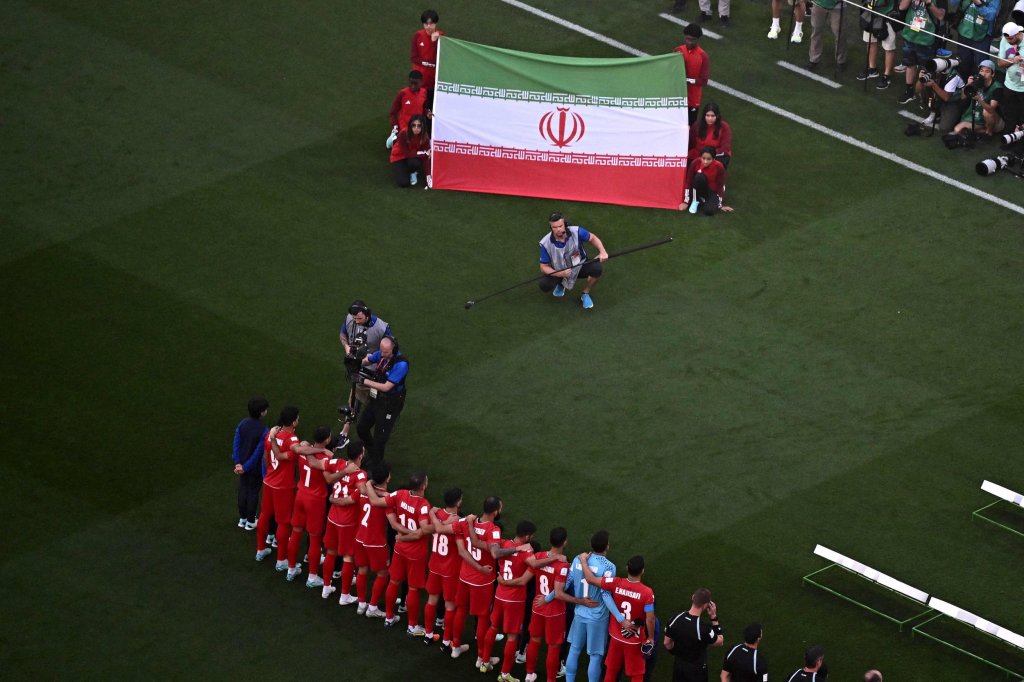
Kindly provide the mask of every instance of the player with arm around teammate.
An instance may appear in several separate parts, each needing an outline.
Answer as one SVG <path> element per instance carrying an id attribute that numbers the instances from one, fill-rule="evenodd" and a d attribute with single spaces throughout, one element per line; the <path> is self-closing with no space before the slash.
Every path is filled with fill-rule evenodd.
<path id="1" fill-rule="evenodd" d="M 340 576 L 342 588 L 338 603 L 344 606 L 358 601 L 350 593 L 351 580 L 354 573 L 355 538 L 361 509 L 359 487 L 367 478 L 366 473 L 360 468 L 365 451 L 361 441 L 349 441 L 344 449 L 336 448 L 336 455 L 344 453 L 344 457 L 325 462 L 325 479 L 330 487 L 329 509 L 324 542 L 327 552 L 323 566 L 322 577 L 323 585 L 321 595 L 326 600 L 336 589 L 332 584 L 337 557 L 341 556 L 343 560 Z"/>
<path id="2" fill-rule="evenodd" d="M 269 431 L 264 441 L 264 453 L 263 504 L 257 524 L 257 547 L 256 560 L 261 561 L 272 553 L 271 548 L 267 547 L 266 536 L 272 518 L 278 523 L 276 537 L 278 548 L 276 570 L 287 571 L 287 546 L 290 533 L 291 515 L 296 493 L 295 466 L 296 456 L 290 450 L 300 442 L 295 432 L 299 422 L 299 409 L 293 406 L 286 406 L 281 411 L 276 429 Z"/>
<path id="3" fill-rule="evenodd" d="M 385 462 L 379 461 L 372 467 L 371 479 L 360 484 L 362 499 L 360 507 L 361 514 L 356 533 L 355 562 L 357 568 L 356 589 L 358 602 L 357 613 L 372 618 L 385 616 L 385 612 L 379 608 L 379 603 L 384 594 L 388 581 L 388 569 L 389 557 L 386 531 L 388 524 L 386 516 L 386 506 L 387 486 L 390 481 L 390 466 Z M 368 576 L 370 570 L 376 575 L 373 585 L 369 602 L 366 597 Z M 371 486 L 376 494 L 375 499 L 370 499 L 368 491 Z"/>
<path id="4" fill-rule="evenodd" d="M 314 445 L 304 442 L 292 447 L 292 452 L 298 455 L 299 478 L 298 489 L 292 513 L 292 531 L 288 541 L 287 555 L 288 567 L 286 578 L 290 583 L 301 574 L 302 568 L 297 562 L 299 546 L 303 532 L 308 532 L 309 538 L 308 554 L 309 560 L 309 576 L 306 584 L 307 588 L 322 587 L 322 582 L 318 574 L 323 536 L 325 531 L 327 512 L 326 506 L 327 486 L 323 473 L 322 461 L 332 456 L 332 452 L 328 447 L 333 437 L 328 426 L 318 426 L 313 433 Z"/>
<path id="5" fill-rule="evenodd" d="M 642 556 L 636 555 L 627 562 L 627 578 L 612 577 L 599 578 L 593 574 L 587 562 L 588 554 L 579 555 L 581 569 L 588 584 L 608 591 L 623 617 L 617 622 L 609 621 L 610 642 L 607 656 L 605 682 L 613 682 L 617 680 L 620 668 L 624 665 L 626 674 L 632 682 L 644 682 L 645 662 L 642 649 L 651 650 L 654 645 L 653 638 L 655 630 L 654 592 L 641 581 L 646 566 Z"/>
<path id="6" fill-rule="evenodd" d="M 588 680 L 600 680 L 601 668 L 607 645 L 609 615 L 615 608 L 614 602 L 606 591 L 592 586 L 586 582 L 579 557 L 573 560 L 566 583 L 571 587 L 574 596 L 599 602 L 593 607 L 577 604 L 574 608 L 574 616 L 568 638 L 570 649 L 565 662 L 567 682 L 575 682 L 580 655 L 585 647 L 589 658 Z M 605 530 L 599 530 L 591 536 L 591 552 L 588 556 L 587 563 L 592 573 L 603 578 L 615 577 L 617 567 L 605 556 L 609 546 L 609 533 Z M 616 620 L 621 620 L 621 616 L 617 615 Z"/>
<path id="7" fill-rule="evenodd" d="M 461 563 L 461 557 L 458 552 L 453 535 L 452 524 L 460 520 L 458 515 L 463 499 L 463 494 L 461 488 L 453 487 L 444 492 L 444 508 L 430 510 L 433 531 L 431 553 L 428 568 L 427 588 L 428 600 L 424 610 L 424 642 L 428 645 L 441 641 L 442 647 L 450 652 L 451 640 L 451 628 L 454 621 Z M 436 616 L 438 604 L 443 598 L 444 611 L 442 635 L 435 634 L 434 630 L 439 626 Z"/>

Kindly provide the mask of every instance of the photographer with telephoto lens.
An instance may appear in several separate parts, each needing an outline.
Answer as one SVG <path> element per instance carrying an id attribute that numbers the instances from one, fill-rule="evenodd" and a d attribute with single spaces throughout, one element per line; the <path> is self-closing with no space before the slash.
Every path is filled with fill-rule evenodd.
<path id="1" fill-rule="evenodd" d="M 935 59 L 927 60 L 920 74 L 917 87 L 919 94 L 924 98 L 930 112 L 923 124 L 924 128 L 936 128 L 940 134 L 950 133 L 955 125 L 959 122 L 967 105 L 960 97 L 960 93 L 966 82 L 960 75 L 957 68 L 959 62 L 955 59 Z"/>
<path id="2" fill-rule="evenodd" d="M 903 52 L 903 63 L 906 67 L 905 76 L 906 90 L 898 99 L 898 103 L 906 104 L 914 100 L 916 83 L 919 69 L 934 56 L 937 28 L 945 17 L 947 5 L 946 0 L 900 0 L 898 9 L 905 12 L 904 22 L 907 26 L 902 30 L 901 35 L 904 41 Z"/>
<path id="3" fill-rule="evenodd" d="M 1002 90 L 999 83 L 995 79 L 995 63 L 987 59 L 981 62 L 977 74 L 969 77 L 960 95 L 963 100 L 970 102 L 959 123 L 953 129 L 953 134 L 964 135 L 983 135 L 989 138 L 1003 129 L 1003 124 L 998 108 Z"/>
<path id="4" fill-rule="evenodd" d="M 344 421 L 341 437 L 347 443 L 350 426 L 357 418 L 361 406 L 365 406 L 369 400 L 369 389 L 359 383 L 359 375 L 364 360 L 369 354 L 378 352 L 383 338 L 392 334 L 389 323 L 374 315 L 364 300 L 358 299 L 351 303 L 339 334 L 339 339 L 345 352 L 344 363 L 347 379 L 351 386 L 347 402 L 339 408 L 339 419 Z M 339 447 L 345 446 L 343 441 Z"/>

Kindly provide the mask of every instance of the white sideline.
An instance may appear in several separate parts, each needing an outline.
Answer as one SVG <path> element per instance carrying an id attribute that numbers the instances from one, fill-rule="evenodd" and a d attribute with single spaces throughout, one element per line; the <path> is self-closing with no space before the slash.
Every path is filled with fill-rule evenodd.
<path id="1" fill-rule="evenodd" d="M 972 613 L 933 597 L 928 603 L 929 607 L 943 614 L 993 636 L 1017 648 L 1024 649 L 1024 636 L 997 625 Z"/>
<path id="2" fill-rule="evenodd" d="M 819 75 L 811 71 L 781 60 L 776 62 L 777 65 L 788 70 L 826 85 L 834 89 L 842 88 L 841 84 L 825 77 Z"/>
<path id="3" fill-rule="evenodd" d="M 915 601 L 925 604 L 928 600 L 928 594 L 911 586 L 830 549 L 818 544 L 813 553 L 856 573 L 871 581 L 876 582 Z"/>
<path id="4" fill-rule="evenodd" d="M 904 159 L 896 155 L 771 104 L 715 81 L 708 81 L 710 86 L 736 98 L 828 136 L 856 147 L 959 190 L 1024 216 L 1024 207 L 980 190 L 965 183 L 952 179 L 924 166 Z M 561 18 L 517 0 L 499 0 L 504 3 L 532 14 L 621 50 L 634 56 L 649 56 L 649 54 L 579 25 Z"/>
<path id="5" fill-rule="evenodd" d="M 691 23 L 670 14 L 660 13 L 658 16 L 668 21 L 684 27 L 688 26 Z M 722 39 L 722 36 L 716 33 L 702 28 L 702 36 L 717 40 Z"/>
<path id="6" fill-rule="evenodd" d="M 925 118 L 906 110 L 899 110 L 898 115 L 918 123 L 922 123 L 926 120 Z"/>
<path id="7" fill-rule="evenodd" d="M 1024 507 L 1024 495 L 1013 491 L 1000 485 L 985 480 L 981 485 L 981 489 L 1006 501 L 1018 506 Z"/>

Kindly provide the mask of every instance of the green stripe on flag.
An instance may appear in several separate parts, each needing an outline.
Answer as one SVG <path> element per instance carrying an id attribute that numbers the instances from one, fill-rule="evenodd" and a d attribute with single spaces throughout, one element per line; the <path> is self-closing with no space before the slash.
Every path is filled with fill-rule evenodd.
<path id="1" fill-rule="evenodd" d="M 649 102 L 661 98 L 680 98 L 686 96 L 684 60 L 678 53 L 647 57 L 613 58 L 587 58 L 541 55 L 482 45 L 445 36 L 441 40 L 438 68 L 438 80 L 446 84 L 506 89 L 534 93 L 563 93 L 577 95 L 618 98 L 639 98 L 646 103 L 639 106 L 657 106 Z M 679 106 L 676 102 L 659 106 Z M 439 89 L 450 90 L 439 83 Z"/>

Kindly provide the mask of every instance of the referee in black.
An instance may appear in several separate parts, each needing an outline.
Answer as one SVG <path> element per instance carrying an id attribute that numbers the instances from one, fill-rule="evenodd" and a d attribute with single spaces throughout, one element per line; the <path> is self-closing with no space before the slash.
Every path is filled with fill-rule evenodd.
<path id="1" fill-rule="evenodd" d="M 708 588 L 699 588 L 692 597 L 690 610 L 675 615 L 665 630 L 664 645 L 674 657 L 672 682 L 708 682 L 707 649 L 712 646 L 722 646 L 724 639 L 717 615 L 717 607 Z M 699 618 L 706 611 L 710 621 L 710 625 Z"/>
<path id="2" fill-rule="evenodd" d="M 795 671 L 787 680 L 787 682 L 827 682 L 828 671 L 824 659 L 824 649 L 819 646 L 810 646 L 805 650 L 804 659 L 804 667 Z"/>
<path id="3" fill-rule="evenodd" d="M 768 679 L 766 658 L 758 651 L 763 633 L 762 626 L 758 623 L 752 623 L 744 628 L 743 633 L 744 643 L 735 645 L 726 655 L 722 667 L 721 682 L 764 682 Z"/>

